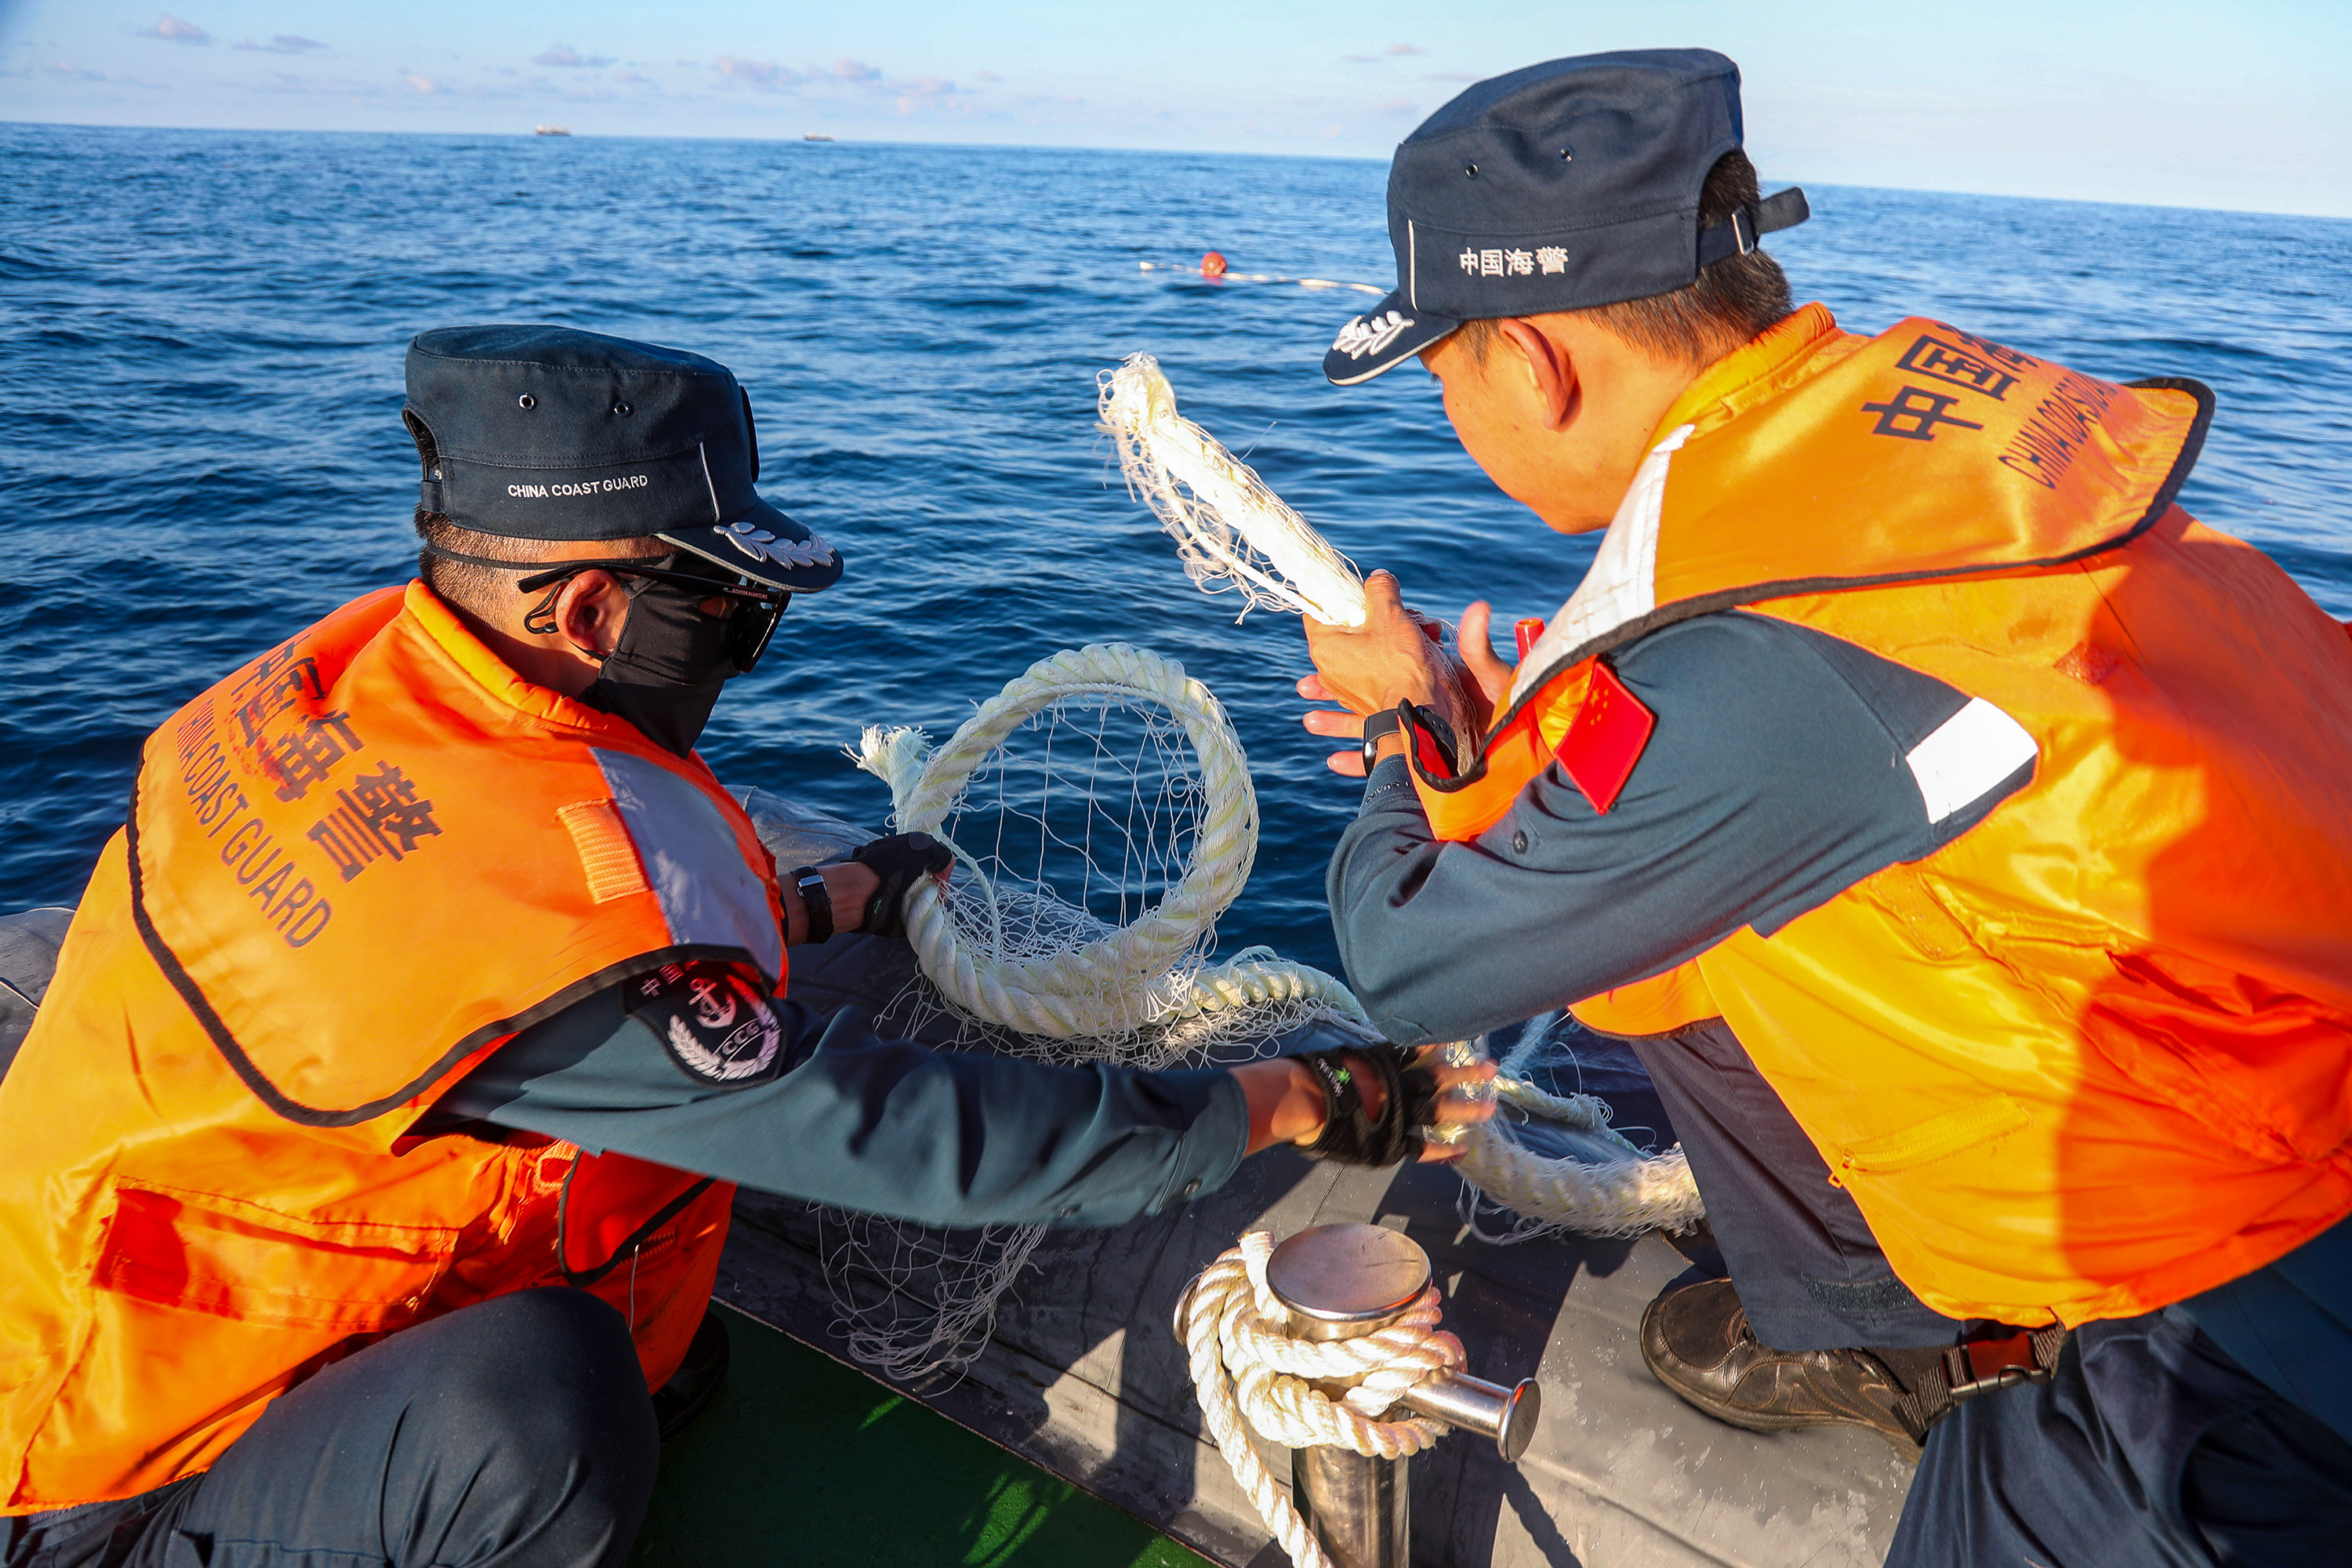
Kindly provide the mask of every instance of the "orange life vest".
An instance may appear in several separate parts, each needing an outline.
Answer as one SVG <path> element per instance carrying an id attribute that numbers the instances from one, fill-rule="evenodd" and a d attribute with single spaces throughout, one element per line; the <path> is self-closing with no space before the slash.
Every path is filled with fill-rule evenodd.
<path id="1" fill-rule="evenodd" d="M 1453 779 L 1416 767 L 1419 790 L 1442 838 L 1475 837 L 1554 759 L 1609 781 L 1641 742 L 1604 656 L 1660 625 L 1736 605 L 1824 632 L 1948 683 L 1975 700 L 1907 758 L 1933 821 L 2032 762 L 2032 780 L 1942 850 L 1869 877 L 1766 939 L 1745 928 L 1679 968 L 1573 1006 L 1594 1027 L 1639 1036 L 1718 1016 L 1729 1025 L 1866 1215 L 1899 1276 L 1938 1310 L 2024 1325 L 2136 1315 L 2263 1267 L 2352 1211 L 2352 639 L 2263 554 L 2196 523 L 2172 501 L 2210 417 L 2210 394 L 2190 383 L 2107 384 L 1920 318 L 1865 342 L 1814 305 L 1711 368 L 1669 414 L 1583 584 L 1528 651 L 1482 755 Z"/>
<path id="2" fill-rule="evenodd" d="M 672 1375 L 707 1305 L 732 1189 L 690 1174 L 544 1139 L 410 1136 L 435 1097 L 519 1029 L 618 979 L 687 957 L 743 963 L 780 985 L 784 954 L 773 868 L 746 817 L 699 762 L 670 756 L 627 725 L 515 677 L 421 584 L 358 599 L 192 701 L 147 744 L 126 829 L 109 843 L 67 937 L 52 986 L 0 1094 L 0 1513 L 131 1496 L 209 1467 L 280 1392 L 373 1340 L 467 1304 L 533 1285 L 590 1288 L 627 1315 L 649 1386 Z"/>

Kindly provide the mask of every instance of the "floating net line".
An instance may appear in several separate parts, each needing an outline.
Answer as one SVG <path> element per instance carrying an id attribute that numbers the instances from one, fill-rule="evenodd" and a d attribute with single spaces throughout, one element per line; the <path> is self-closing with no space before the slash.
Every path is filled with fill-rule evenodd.
<path id="1" fill-rule="evenodd" d="M 1229 270 L 1213 275 L 1205 274 L 1200 261 L 1172 263 L 1144 260 L 1138 263 L 1140 271 L 1189 275 L 1196 279 L 1211 276 L 1218 282 L 1293 285 L 1312 290 L 1347 290 L 1383 297 L 1391 290 L 1375 285 L 1332 279 L 1260 273 L 1239 273 Z"/>
<path id="2" fill-rule="evenodd" d="M 1575 1065 L 1572 1049 L 1552 1044 L 1551 1029 L 1560 1017 L 1556 1012 L 1528 1022 L 1513 1048 L 1498 1061 L 1496 1116 L 1475 1131 L 1456 1170 L 1465 1183 L 1456 1205 L 1466 1230 L 1481 1241 L 1500 1247 L 1561 1234 L 1631 1237 L 1654 1229 L 1688 1230 L 1705 1212 L 1680 1144 L 1655 1152 L 1643 1148 L 1612 1126 L 1612 1110 L 1601 1096 L 1580 1092 L 1559 1094 L 1534 1081 L 1538 1070 Z"/>

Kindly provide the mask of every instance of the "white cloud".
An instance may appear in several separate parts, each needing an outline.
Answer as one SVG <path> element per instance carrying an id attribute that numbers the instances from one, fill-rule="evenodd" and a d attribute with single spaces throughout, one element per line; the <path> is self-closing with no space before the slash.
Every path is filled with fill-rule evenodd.
<path id="1" fill-rule="evenodd" d="M 59 62 L 44 68 L 47 75 L 68 79 L 89 81 L 102 81 L 109 79 L 101 74 L 79 65 Z"/>
<path id="2" fill-rule="evenodd" d="M 237 50 L 300 55 L 327 48 L 327 45 L 320 41 L 296 35 L 276 35 L 267 43 L 256 43 L 249 40 L 237 43 L 233 47 Z"/>
<path id="3" fill-rule="evenodd" d="M 421 96 L 448 95 L 450 89 L 437 78 L 419 73 L 406 74 L 405 80 L 412 91 Z"/>
<path id="4" fill-rule="evenodd" d="M 1003 79 L 999 74 L 992 70 L 982 70 L 976 73 L 976 79 L 981 82 L 992 84 L 1001 82 Z"/>
<path id="5" fill-rule="evenodd" d="M 1428 55 L 1429 50 L 1424 47 L 1408 43 L 1397 43 L 1390 46 L 1382 51 L 1384 55 L 1391 57 L 1421 57 Z"/>
<path id="6" fill-rule="evenodd" d="M 844 58 L 835 61 L 830 74 L 838 79 L 856 81 L 873 81 L 880 79 L 883 73 L 876 68 L 851 58 Z"/>
<path id="7" fill-rule="evenodd" d="M 556 44 L 531 58 L 531 63 L 541 66 L 570 68 L 601 68 L 614 63 L 611 57 L 583 56 L 571 45 Z"/>
<path id="8" fill-rule="evenodd" d="M 213 41 L 209 33 L 194 23 L 166 14 L 161 16 L 152 28 L 142 30 L 141 36 L 187 44 L 208 45 Z"/>
<path id="9" fill-rule="evenodd" d="M 712 67 L 724 79 L 764 90 L 778 90 L 796 85 L 803 79 L 799 74 L 775 62 L 753 60 L 724 54 L 712 61 Z"/>
<path id="10" fill-rule="evenodd" d="M 615 72 L 612 79 L 617 83 L 652 85 L 652 79 L 632 69 L 625 69 Z"/>

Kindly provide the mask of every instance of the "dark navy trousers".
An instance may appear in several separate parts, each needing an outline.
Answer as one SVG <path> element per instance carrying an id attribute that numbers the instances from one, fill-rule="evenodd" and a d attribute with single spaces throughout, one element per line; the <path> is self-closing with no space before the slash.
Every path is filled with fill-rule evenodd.
<path id="1" fill-rule="evenodd" d="M 2352 1219 L 2265 1269 L 2156 1314 L 2085 1325 L 2073 1336 L 2050 1383 L 1990 1393 L 1966 1403 L 1932 1431 L 1887 1560 L 1895 1568 L 2315 1568 L 2352 1563 Z M 1962 1326 L 1928 1310 L 1894 1276 L 1865 1220 L 1729 1029 L 1718 1021 L 1633 1041 L 1688 1158 L 1727 1269 L 1759 1340 L 1781 1350 L 1949 1344 Z"/>
<path id="2" fill-rule="evenodd" d="M 585 1291 L 547 1288 L 498 1298 L 397 1332 L 324 1369 L 277 1400 L 208 1471 L 139 1498 L 0 1521 L 0 1563 L 14 1568 L 614 1568 L 626 1558 L 649 1500 L 660 1450 L 652 1405 L 623 1319 Z"/>

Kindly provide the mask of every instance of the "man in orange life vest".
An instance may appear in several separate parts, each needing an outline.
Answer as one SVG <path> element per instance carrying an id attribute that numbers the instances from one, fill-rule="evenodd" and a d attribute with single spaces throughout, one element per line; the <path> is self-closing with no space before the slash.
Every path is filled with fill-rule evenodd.
<path id="1" fill-rule="evenodd" d="M 949 857 L 923 835 L 876 840 L 842 863 L 776 874 L 748 818 L 691 749 L 727 679 L 759 661 L 792 595 L 827 589 L 843 572 L 835 549 L 761 498 L 750 401 L 725 368 L 699 356 L 562 328 L 480 327 L 429 331 L 410 347 L 406 418 L 422 459 L 422 580 L 351 603 L 196 697 L 148 743 L 125 829 L 106 847 L 0 1096 L 0 1552 L 8 1567 L 173 1563 L 612 1564 L 627 1551 L 650 1488 L 657 1434 L 690 1417 L 723 1370 L 724 1333 L 706 1310 L 734 1182 L 934 1224 L 1122 1222 L 1218 1185 L 1247 1152 L 1288 1140 L 1328 1157 L 1386 1163 L 1415 1152 L 1436 1096 L 1475 1074 L 1419 1067 L 1396 1049 L 1332 1051 L 1223 1071 L 1147 1074 L 937 1054 L 813 1015 L 782 994 L 787 947 L 849 930 L 903 939 L 902 896 Z"/>
<path id="2" fill-rule="evenodd" d="M 2341 1563 L 2352 1536 L 2352 640 L 2263 555 L 2197 524 L 2174 502 L 2211 415 L 2211 394 L 2186 381 L 2110 383 L 1930 320 L 1859 338 L 1790 297 L 1758 238 L 1808 216 L 1800 192 L 1761 198 L 1741 143 L 1737 68 L 1709 50 L 1662 50 L 1553 61 L 1471 87 L 1401 144 L 1389 190 L 1400 289 L 1339 332 L 1325 372 L 1348 385 L 1419 356 L 1465 447 L 1502 489 L 1563 533 L 1607 529 L 1586 580 L 1507 668 L 1491 653 L 1484 604 L 1463 614 L 1458 663 L 1426 641 L 1383 573 L 1360 630 L 1309 625 L 1311 731 L 1358 740 L 1332 765 L 1370 780 L 1328 873 L 1335 927 L 1353 984 L 1393 1040 L 1456 1038 L 1559 1010 L 1633 1044 L 1685 1143 L 1728 1276 L 1671 1288 L 1646 1314 L 1640 1343 L 1656 1375 L 1705 1411 L 1759 1431 L 1851 1421 L 1924 1457 L 1890 1560 L 1906 1563 Z"/>

